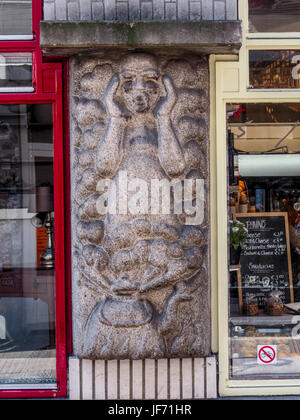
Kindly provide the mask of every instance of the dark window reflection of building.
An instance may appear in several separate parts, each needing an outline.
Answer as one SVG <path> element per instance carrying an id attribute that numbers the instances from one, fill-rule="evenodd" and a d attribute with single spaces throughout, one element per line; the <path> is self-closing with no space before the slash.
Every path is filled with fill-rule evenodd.
<path id="1" fill-rule="evenodd" d="M 8 53 L 0 53 L 0 88 L 32 87 L 32 53 L 14 53 L 10 52 Z"/>
<path id="2" fill-rule="evenodd" d="M 300 4 L 298 0 L 248 0 L 249 8 L 249 28 L 250 32 L 299 32 L 300 12 Z"/>
<path id="3" fill-rule="evenodd" d="M 32 1 L 28 0 L 12 1 L 0 0 L 0 35 L 32 35 Z"/>

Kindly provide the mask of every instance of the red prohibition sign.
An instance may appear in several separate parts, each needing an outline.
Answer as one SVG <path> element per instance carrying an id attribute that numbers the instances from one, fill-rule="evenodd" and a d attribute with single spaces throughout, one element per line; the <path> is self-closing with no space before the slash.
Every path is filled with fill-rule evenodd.
<path id="1" fill-rule="evenodd" d="M 275 349 L 269 346 L 263 346 L 259 351 L 259 352 L 258 356 L 261 362 L 266 364 L 271 363 L 275 360 L 276 354 Z M 264 355 L 264 359 L 263 357 Z M 266 351 L 267 350 L 269 351 Z"/>

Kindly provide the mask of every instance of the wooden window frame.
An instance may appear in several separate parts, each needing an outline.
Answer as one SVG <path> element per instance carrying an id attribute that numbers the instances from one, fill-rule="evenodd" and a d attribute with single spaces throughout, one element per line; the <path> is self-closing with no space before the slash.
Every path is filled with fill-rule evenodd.
<path id="1" fill-rule="evenodd" d="M 238 55 L 227 56 L 215 55 L 210 56 L 210 85 L 211 89 L 210 132 L 210 149 L 211 163 L 210 167 L 211 187 L 210 199 L 211 217 L 210 221 L 211 235 L 211 277 L 212 281 L 211 292 L 212 322 L 212 353 L 219 353 L 219 393 L 221 397 L 252 396 L 300 395 L 300 379 L 261 379 L 245 380 L 231 379 L 229 373 L 229 350 L 228 317 L 229 302 L 228 297 L 228 259 L 227 202 L 228 198 L 227 189 L 227 163 L 226 159 L 227 151 L 227 126 L 226 105 L 234 103 L 300 103 L 299 89 L 249 89 L 249 49 L 289 49 L 298 50 L 300 46 L 300 37 L 295 33 L 285 33 L 284 36 L 280 33 L 259 34 L 259 38 L 252 37 L 247 33 L 248 17 L 248 3 L 244 0 L 239 0 L 239 18 L 242 22 L 243 28 L 243 35 L 242 46 Z"/>

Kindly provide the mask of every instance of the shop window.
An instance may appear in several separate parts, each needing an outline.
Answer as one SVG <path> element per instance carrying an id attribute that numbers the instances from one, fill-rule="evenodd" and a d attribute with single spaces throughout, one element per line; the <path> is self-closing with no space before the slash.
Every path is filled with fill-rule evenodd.
<path id="1" fill-rule="evenodd" d="M 9 385 L 27 386 L 41 384 L 56 385 L 55 307 L 54 245 L 53 241 L 54 223 L 53 190 L 53 152 L 52 129 L 52 105 L 40 104 L 38 105 L 0 105 L 0 157 L 0 241 L 2 245 L 0 249 L 1 278 L 0 283 L 0 388 Z"/>
<path id="2" fill-rule="evenodd" d="M 229 262 L 229 363 L 231 379 L 251 379 L 300 378 L 300 182 L 300 103 L 260 104 L 231 104 L 227 106 L 228 126 L 228 159 L 229 163 L 228 190 L 228 236 Z"/>
<path id="3" fill-rule="evenodd" d="M 300 88 L 300 75 L 299 70 L 300 54 L 300 50 L 249 50 L 249 64 L 250 70 L 249 74 L 250 88 L 259 89 L 291 89 Z"/>
<path id="4" fill-rule="evenodd" d="M 258 32 L 263 32 L 268 33 L 273 32 L 299 32 L 300 18 L 300 4 L 298 0 L 249 0 L 249 31 L 253 33 Z"/>
<path id="5" fill-rule="evenodd" d="M 3 92 L 24 91 L 32 91 L 32 53 L 8 53 L 0 52 L 0 93 Z"/>
<path id="6" fill-rule="evenodd" d="M 0 0 L 0 39 L 10 39 L 13 37 L 22 39 L 23 38 L 28 39 L 32 38 L 32 0 Z"/>

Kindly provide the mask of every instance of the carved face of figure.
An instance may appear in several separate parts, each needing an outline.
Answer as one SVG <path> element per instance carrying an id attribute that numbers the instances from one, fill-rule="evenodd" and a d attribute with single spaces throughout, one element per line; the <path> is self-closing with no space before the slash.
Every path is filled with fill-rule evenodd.
<path id="1" fill-rule="evenodd" d="M 122 92 L 126 105 L 131 112 L 138 113 L 144 113 L 153 110 L 160 96 L 160 90 L 159 75 L 155 61 L 152 57 L 144 54 L 132 54 L 125 59 L 123 63 L 120 75 L 121 86 Z"/>

